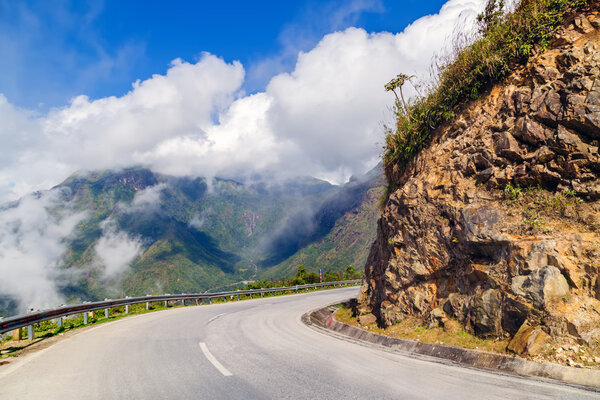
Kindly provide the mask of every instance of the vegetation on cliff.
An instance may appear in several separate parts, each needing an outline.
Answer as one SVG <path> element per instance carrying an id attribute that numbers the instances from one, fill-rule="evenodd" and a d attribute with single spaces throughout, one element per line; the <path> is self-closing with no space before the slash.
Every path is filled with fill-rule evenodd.
<path id="1" fill-rule="evenodd" d="M 504 13 L 504 0 L 489 0 L 485 10 L 479 17 L 479 27 L 480 37 L 467 47 L 457 51 L 452 61 L 439 67 L 438 82 L 426 95 L 415 100 L 409 105 L 403 102 L 397 101 L 397 121 L 395 131 L 388 132 L 384 148 L 384 160 L 386 176 L 391 187 L 395 187 L 405 167 L 424 146 L 428 143 L 433 130 L 445 123 L 454 120 L 458 113 L 467 102 L 478 98 L 495 83 L 499 82 L 509 75 L 516 65 L 525 64 L 531 55 L 542 51 L 547 47 L 555 32 L 569 16 L 589 6 L 590 0 L 521 0 L 512 13 Z"/>

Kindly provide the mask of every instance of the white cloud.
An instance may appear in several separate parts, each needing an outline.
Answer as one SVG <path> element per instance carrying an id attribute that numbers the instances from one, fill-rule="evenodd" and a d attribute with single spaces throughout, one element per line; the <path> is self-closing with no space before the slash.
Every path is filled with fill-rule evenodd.
<path id="1" fill-rule="evenodd" d="M 399 72 L 426 76 L 433 54 L 446 44 L 458 23 L 462 29 L 482 8 L 486 0 L 449 0 L 438 14 L 421 18 L 400 33 L 367 33 L 363 29 L 351 28 L 327 35 L 310 51 L 299 54 L 293 71 L 273 77 L 264 92 L 245 97 L 241 91 L 245 70 L 239 62 L 227 63 L 216 56 L 205 54 L 194 64 L 175 59 L 165 75 L 156 75 L 143 82 L 136 82 L 127 95 L 91 100 L 84 96 L 75 97 L 69 105 L 40 116 L 14 108 L 0 96 L 0 135 L 5 150 L 0 158 L 0 199 L 16 198 L 32 190 L 52 186 L 76 170 L 91 170 L 143 164 L 158 172 L 181 175 L 232 177 L 312 175 L 340 183 L 353 174 L 361 173 L 376 163 L 383 140 L 382 123 L 392 120 L 393 96 L 383 90 L 383 85 Z"/>
<path id="2" fill-rule="evenodd" d="M 0 209 L 0 277 L 0 294 L 7 295 L 17 300 L 19 311 L 23 312 L 31 308 L 45 308 L 58 305 L 63 300 L 59 293 L 55 281 L 62 271 L 58 271 L 59 261 L 66 252 L 65 242 L 73 235 L 76 225 L 85 217 L 85 213 L 75 213 L 65 206 L 58 189 L 41 194 L 24 196 L 17 204 Z"/>
<path id="3" fill-rule="evenodd" d="M 126 232 L 117 232 L 110 228 L 105 228 L 103 234 L 94 247 L 95 252 L 101 265 L 104 265 L 104 276 L 109 279 L 115 279 L 120 277 L 126 271 L 130 264 L 141 252 L 143 243 L 141 239 L 129 236 Z"/>
<path id="4" fill-rule="evenodd" d="M 156 185 L 148 187 L 135 193 L 134 198 L 130 204 L 120 204 L 120 210 L 125 213 L 153 212 L 157 210 L 160 205 L 161 193 L 167 186 L 164 182 Z"/>

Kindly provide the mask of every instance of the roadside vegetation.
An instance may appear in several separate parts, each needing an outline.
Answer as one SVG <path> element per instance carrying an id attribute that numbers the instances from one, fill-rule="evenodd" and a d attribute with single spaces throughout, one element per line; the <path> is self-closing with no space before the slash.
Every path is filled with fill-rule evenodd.
<path id="1" fill-rule="evenodd" d="M 319 273 L 315 272 L 308 272 L 306 268 L 302 264 L 296 269 L 296 274 L 293 278 L 278 281 L 272 280 L 262 280 L 248 283 L 244 289 L 255 289 L 290 286 L 319 283 L 320 279 Z M 352 280 L 361 279 L 362 275 L 356 269 L 353 265 L 348 265 L 343 273 L 329 270 L 325 270 L 323 273 L 323 282 L 333 282 L 345 280 Z"/>
<path id="2" fill-rule="evenodd" d="M 500 82 L 512 72 L 517 66 L 525 64 L 530 56 L 547 48 L 554 34 L 568 16 L 585 8 L 593 0 L 521 0 L 510 14 L 504 11 L 504 0 L 488 0 L 485 10 L 478 18 L 479 24 L 479 31 L 476 39 L 463 38 L 463 43 L 471 43 L 466 46 L 457 45 L 454 55 L 448 61 L 434 67 L 436 80 L 423 96 L 404 102 L 402 92 L 402 88 L 412 77 L 401 74 L 385 86 L 386 91 L 393 91 L 396 96 L 396 111 L 397 119 L 395 129 L 388 129 L 384 147 L 384 165 L 390 191 L 394 189 L 407 165 L 412 161 L 418 152 L 428 144 L 433 131 L 445 123 L 453 121 L 464 106 L 470 101 L 478 98 L 494 84 Z"/>
<path id="3" fill-rule="evenodd" d="M 387 336 L 404 339 L 420 341 L 426 343 L 451 345 L 471 349 L 475 349 L 501 353 L 507 353 L 507 349 L 508 342 L 506 339 L 482 338 L 477 337 L 463 330 L 459 323 L 445 323 L 443 328 L 439 327 L 429 328 L 425 322 L 413 316 L 405 316 L 401 321 L 396 324 L 386 328 L 379 327 L 376 322 L 364 326 L 360 325 L 351 308 L 341 307 L 335 312 L 334 316 L 337 321 L 362 328 L 374 333 Z"/>

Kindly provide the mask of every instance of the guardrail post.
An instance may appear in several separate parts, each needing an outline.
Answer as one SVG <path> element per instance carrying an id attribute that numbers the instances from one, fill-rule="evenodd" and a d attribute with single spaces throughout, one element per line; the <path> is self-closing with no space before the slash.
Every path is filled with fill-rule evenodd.
<path id="1" fill-rule="evenodd" d="M 295 288 L 295 293 L 298 293 L 298 285 L 296 285 Z"/>
<path id="2" fill-rule="evenodd" d="M 88 323 L 88 312 L 84 312 L 83 315 L 83 321 L 84 325 L 87 325 Z"/>
<path id="3" fill-rule="evenodd" d="M 237 301 L 241 300 L 240 299 L 239 294 L 237 294 Z"/>
<path id="4" fill-rule="evenodd" d="M 32 325 L 28 325 L 28 340 L 33 340 L 34 338 L 34 326 Z"/>
<path id="5" fill-rule="evenodd" d="M 22 328 L 18 328 L 13 330 L 13 341 L 18 341 L 22 340 Z"/>
<path id="6" fill-rule="evenodd" d="M 165 304 L 165 308 L 169 307 L 168 306 L 168 302 L 166 299 L 164 303 Z"/>
<path id="7" fill-rule="evenodd" d="M 200 304 L 199 303 L 198 298 L 196 298 L 195 301 L 196 305 Z"/>
<path id="8" fill-rule="evenodd" d="M 261 298 L 264 297 L 264 292 L 261 291 Z"/>
<path id="9" fill-rule="evenodd" d="M 108 319 L 109 317 L 109 308 L 106 308 L 105 311 L 105 318 Z"/>
<path id="10" fill-rule="evenodd" d="M 150 308 L 150 302 L 146 302 L 146 310 L 149 310 Z"/>
<path id="11" fill-rule="evenodd" d="M 57 325 L 57 328 L 61 328 L 63 324 L 63 317 L 61 316 L 62 317 L 58 317 L 56 321 Z"/>
<path id="12" fill-rule="evenodd" d="M 125 305 L 125 313 L 128 314 L 129 312 L 129 305 L 127 305 L 129 304 Z"/>
<path id="13" fill-rule="evenodd" d="M 209 300 L 209 304 L 212 304 L 212 298 L 207 299 Z"/>

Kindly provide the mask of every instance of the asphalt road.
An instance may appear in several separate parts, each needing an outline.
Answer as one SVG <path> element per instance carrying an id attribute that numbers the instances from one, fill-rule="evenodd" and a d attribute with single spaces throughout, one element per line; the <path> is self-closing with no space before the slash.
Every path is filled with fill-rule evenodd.
<path id="1" fill-rule="evenodd" d="M 207 306 L 181 308 L 130 317 L 95 327 L 65 339 L 47 348 L 0 367 L 0 399 L 252 399 L 585 399 L 600 399 L 600 394 L 545 380 L 528 379 L 459 367 L 384 351 L 375 347 L 365 346 L 320 333 L 302 324 L 300 318 L 304 312 L 355 296 L 358 288 L 345 288 L 328 291 Z"/>

